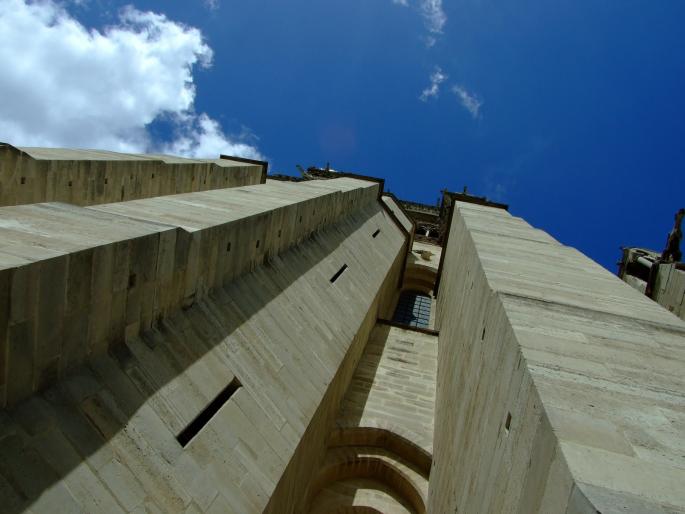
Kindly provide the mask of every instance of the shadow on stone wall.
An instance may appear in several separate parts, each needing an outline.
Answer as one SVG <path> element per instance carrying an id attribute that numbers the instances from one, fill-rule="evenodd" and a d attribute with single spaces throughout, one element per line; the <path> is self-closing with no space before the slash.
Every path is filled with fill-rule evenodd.
<path id="1" fill-rule="evenodd" d="M 69 512 L 86 510 L 94 512 L 131 511 L 143 507 L 149 491 L 155 491 L 155 499 L 163 497 L 166 504 L 157 506 L 168 512 L 184 510 L 188 499 L 179 496 L 179 460 L 185 450 L 176 440 L 183 417 L 172 411 L 174 391 L 161 391 L 173 380 L 181 376 L 208 353 L 223 345 L 225 356 L 218 355 L 215 361 L 224 364 L 227 384 L 234 374 L 248 393 L 259 397 L 257 368 L 247 377 L 244 369 L 234 368 L 230 353 L 245 344 L 259 344 L 259 338 L 251 339 L 249 331 L 240 331 L 244 324 L 263 310 L 289 286 L 338 247 L 368 219 L 363 212 L 350 216 L 321 233 L 316 233 L 303 243 L 210 295 L 198 303 L 160 322 L 153 330 L 111 348 L 108 354 L 92 359 L 58 384 L 28 399 L 9 411 L 0 412 L 0 512 L 10 514 L 31 511 Z M 271 321 L 276 324 L 281 316 L 309 315 L 303 306 L 308 299 L 301 299 L 302 305 L 293 304 L 286 313 L 273 313 Z M 90 498 L 89 503 L 78 504 L 74 499 Z M 214 376 L 212 380 L 221 382 L 223 378 Z M 221 373 L 221 366 L 211 371 Z M 178 420 L 176 427 L 168 420 Z M 124 430 L 127 437 L 117 437 Z"/>

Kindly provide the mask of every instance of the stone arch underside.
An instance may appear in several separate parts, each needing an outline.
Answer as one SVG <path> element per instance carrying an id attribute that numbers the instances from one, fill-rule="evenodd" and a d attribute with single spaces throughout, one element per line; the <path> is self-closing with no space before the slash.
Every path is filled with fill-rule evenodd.
<path id="1" fill-rule="evenodd" d="M 426 266 L 415 264 L 408 264 L 405 269 L 405 272 L 403 280 L 402 291 L 411 290 L 431 295 L 434 289 L 437 276 L 437 270 Z"/>
<path id="2" fill-rule="evenodd" d="M 415 514 L 425 514 L 428 485 L 428 474 L 417 464 L 401 457 L 392 451 L 378 447 L 351 446 L 330 448 L 316 478 L 310 483 L 308 510 L 312 513 L 334 512 L 351 507 L 367 507 L 383 512 L 407 512 Z"/>
<path id="3" fill-rule="evenodd" d="M 426 509 L 428 482 L 432 461 L 432 445 L 437 359 L 437 336 L 418 331 L 378 323 L 372 333 L 343 400 L 335 426 L 329 435 L 325 457 L 308 489 L 305 511 L 316 514 L 322 512 L 374 512 L 351 510 L 361 508 L 387 513 L 424 513 Z"/>

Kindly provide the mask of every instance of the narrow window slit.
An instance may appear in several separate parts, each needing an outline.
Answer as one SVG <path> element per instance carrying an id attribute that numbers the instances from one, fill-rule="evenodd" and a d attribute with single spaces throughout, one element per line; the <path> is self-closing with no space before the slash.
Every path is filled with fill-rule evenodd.
<path id="1" fill-rule="evenodd" d="M 228 242 L 226 247 L 226 251 L 229 252 L 230 252 L 231 248 L 231 242 Z"/>
<path id="2" fill-rule="evenodd" d="M 505 429 L 507 432 L 508 433 L 510 429 L 512 417 L 511 413 L 507 413 L 507 416 L 505 424 Z"/>
<path id="3" fill-rule="evenodd" d="M 256 243 L 256 248 L 259 248 L 260 244 L 260 240 L 257 240 Z"/>
<path id="4" fill-rule="evenodd" d="M 347 264 L 345 264 L 331 277 L 330 282 L 333 283 L 337 280 L 344 271 L 348 268 Z"/>
<path id="5" fill-rule="evenodd" d="M 21 177 L 20 182 L 21 184 L 25 184 L 26 182 L 26 177 Z"/>
<path id="6" fill-rule="evenodd" d="M 377 229 L 372 235 L 373 238 L 376 238 L 380 232 L 380 229 Z"/>
<path id="7" fill-rule="evenodd" d="M 237 378 L 235 378 L 198 414 L 189 425 L 178 434 L 177 440 L 184 448 L 214 416 L 220 409 L 233 395 L 241 386 Z"/>

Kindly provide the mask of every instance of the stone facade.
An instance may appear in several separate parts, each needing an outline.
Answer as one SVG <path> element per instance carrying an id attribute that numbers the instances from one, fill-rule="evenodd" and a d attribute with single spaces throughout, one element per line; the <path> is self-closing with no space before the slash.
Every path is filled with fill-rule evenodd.
<path id="1" fill-rule="evenodd" d="M 507 206 L 463 193 L 444 192 L 440 207 L 403 202 L 383 192 L 383 180 L 311 168 L 303 180 L 266 180 L 266 165 L 221 159 L 202 161 L 72 150 L 21 149 L 1 146 L 0 271 L 0 512 L 423 513 L 538 513 L 685 512 L 685 381 L 685 323 L 583 256 L 507 212 Z M 422 329 L 392 320 L 399 297 L 431 299 L 431 315 Z"/>
<path id="2" fill-rule="evenodd" d="M 685 263 L 669 262 L 662 262 L 660 254 L 652 250 L 641 248 L 623 248 L 622 258 L 619 264 L 619 277 L 634 288 L 646 295 L 685 321 Z"/>
<path id="3" fill-rule="evenodd" d="M 439 348 L 433 470 L 430 478 L 429 510 L 433 512 L 537 512 L 545 513 L 678 512 L 685 510 L 685 456 L 683 446 L 685 383 L 682 372 L 685 355 L 685 323 L 586 257 L 500 209 L 456 203 L 438 298 Z"/>
<path id="4" fill-rule="evenodd" d="M 81 206 L 122 201 L 188 192 L 201 191 L 262 183 L 266 174 L 266 163 L 260 164 L 225 158 L 211 160 L 188 159 L 164 155 L 127 154 L 90 150 L 15 147 L 0 142 L 0 206 L 46 202 L 64 202 Z"/>

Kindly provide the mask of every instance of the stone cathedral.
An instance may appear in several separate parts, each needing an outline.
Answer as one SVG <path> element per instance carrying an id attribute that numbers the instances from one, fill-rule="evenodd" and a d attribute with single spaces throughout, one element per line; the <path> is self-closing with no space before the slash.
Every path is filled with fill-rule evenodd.
<path id="1" fill-rule="evenodd" d="M 596 514 L 685 512 L 685 322 L 579 252 L 508 212 L 508 207 L 467 193 L 443 191 L 438 207 L 403 201 L 384 191 L 383 179 L 316 168 L 305 169 L 300 179 L 267 174 L 267 163 L 226 156 L 211 160 L 66 149 L 20 148 L 0 144 L 0 513 L 275 513 Z"/>

